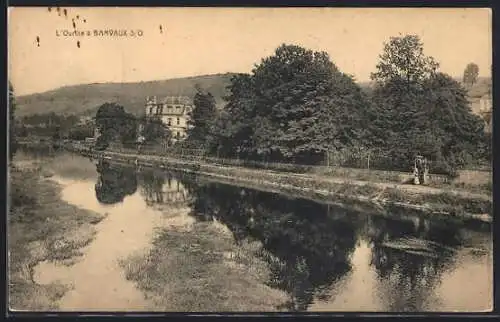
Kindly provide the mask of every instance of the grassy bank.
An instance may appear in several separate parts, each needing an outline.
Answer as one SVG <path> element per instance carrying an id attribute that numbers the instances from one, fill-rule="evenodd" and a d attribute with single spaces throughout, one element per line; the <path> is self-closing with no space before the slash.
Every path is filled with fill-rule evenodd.
<path id="1" fill-rule="evenodd" d="M 279 174 L 274 174 L 236 169 L 228 169 L 212 167 L 208 168 L 202 167 L 207 173 L 214 173 L 228 177 L 233 177 L 237 180 L 245 179 L 262 184 L 273 184 L 278 185 L 284 188 L 292 186 L 310 190 L 311 191 L 322 191 L 332 196 L 359 197 L 379 202 L 405 203 L 424 206 L 435 211 L 444 211 L 457 216 L 468 214 L 492 214 L 492 200 L 488 198 L 478 198 L 474 196 L 466 196 L 447 191 L 443 191 L 438 193 L 413 193 L 402 190 L 396 187 L 382 187 L 371 183 L 361 184 L 347 181 L 342 183 L 333 183 L 327 180 L 316 180 L 311 178 L 305 177 L 288 176 Z"/>
<path id="2" fill-rule="evenodd" d="M 158 310 L 173 311 L 211 312 L 218 311 L 274 311 L 288 299 L 286 294 L 265 285 L 270 275 L 268 267 L 256 254 L 263 251 L 258 243 L 246 243 L 238 248 L 234 243 L 232 235 L 212 222 L 199 222 L 194 224 L 191 230 L 170 230 L 161 232 L 155 239 L 152 249 L 148 255 L 131 257 L 121 262 L 125 270 L 127 279 L 134 281 Z"/>
<path id="3" fill-rule="evenodd" d="M 68 286 L 56 283 L 45 285 L 39 285 L 34 280 L 34 268 L 40 261 L 60 261 L 69 265 L 81 254 L 80 250 L 92 240 L 95 233 L 94 225 L 101 221 L 105 217 L 97 213 L 79 209 L 61 200 L 60 195 L 61 187 L 49 179 L 47 174 L 39 167 L 30 167 L 26 163 L 21 167 L 12 166 L 10 170 L 10 210 L 8 216 L 9 285 L 9 308 L 15 310 L 47 310 L 56 308 L 56 302 L 68 290 Z"/>

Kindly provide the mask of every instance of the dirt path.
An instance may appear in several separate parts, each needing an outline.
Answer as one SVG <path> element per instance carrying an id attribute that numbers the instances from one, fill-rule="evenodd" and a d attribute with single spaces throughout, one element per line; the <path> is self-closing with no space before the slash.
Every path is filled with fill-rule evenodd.
<path id="1" fill-rule="evenodd" d="M 493 197 L 483 194 L 474 193 L 461 189 L 456 189 L 448 188 L 444 189 L 422 185 L 416 185 L 395 183 L 373 182 L 364 181 L 356 180 L 348 180 L 339 178 L 325 177 L 320 177 L 312 175 L 305 175 L 307 176 L 334 183 L 342 183 L 347 182 L 352 183 L 358 185 L 364 185 L 368 184 L 377 186 L 383 188 L 394 188 L 405 191 L 410 193 L 419 194 L 431 194 L 450 193 L 458 195 L 463 197 L 479 199 L 484 200 L 488 200 Z"/>

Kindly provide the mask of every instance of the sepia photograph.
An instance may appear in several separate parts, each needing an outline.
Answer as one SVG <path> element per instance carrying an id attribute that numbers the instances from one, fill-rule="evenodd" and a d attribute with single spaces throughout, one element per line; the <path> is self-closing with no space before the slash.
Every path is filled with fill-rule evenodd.
<path id="1" fill-rule="evenodd" d="M 7 296 L 9 312 L 393 312 L 491 312 L 493 308 L 492 51 L 492 10 L 488 8 L 182 7 L 8 7 L 8 129 Z"/>

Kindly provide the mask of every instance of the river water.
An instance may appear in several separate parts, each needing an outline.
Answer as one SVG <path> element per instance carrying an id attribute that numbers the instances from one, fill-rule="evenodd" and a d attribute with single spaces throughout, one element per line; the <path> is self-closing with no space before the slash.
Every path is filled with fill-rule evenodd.
<path id="1" fill-rule="evenodd" d="M 488 227 L 467 227 L 457 222 L 438 222 L 421 218 L 390 218 L 376 214 L 356 213 L 349 210 L 285 196 L 206 181 L 173 173 L 121 167 L 106 163 L 96 164 L 89 159 L 63 152 L 49 154 L 20 151 L 17 159 L 37 159 L 54 174 L 53 179 L 63 186 L 62 199 L 79 207 L 107 214 L 106 218 L 96 226 L 97 232 L 95 239 L 83 250 L 84 256 L 70 267 L 48 262 L 40 263 L 35 269 L 35 280 L 40 284 L 61 281 L 73 286 L 59 302 L 61 310 L 95 311 L 118 310 L 123 311 L 158 310 L 133 281 L 128 281 L 120 261 L 128 256 L 147 252 L 152 249 L 155 236 L 163 231 L 183 229 L 187 231 L 197 222 L 214 222 L 230 235 L 236 248 L 245 240 L 257 243 L 282 264 L 277 266 L 269 262 L 270 277 L 266 285 L 283 293 L 288 297 L 287 305 L 278 309 L 287 311 L 376 311 L 393 312 L 416 311 L 488 311 L 492 309 L 493 287 L 492 238 Z"/>

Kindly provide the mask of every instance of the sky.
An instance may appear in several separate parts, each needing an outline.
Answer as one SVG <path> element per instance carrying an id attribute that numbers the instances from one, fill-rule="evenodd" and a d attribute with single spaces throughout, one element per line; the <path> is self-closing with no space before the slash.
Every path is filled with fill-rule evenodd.
<path id="1" fill-rule="evenodd" d="M 10 7 L 8 15 L 8 45 L 9 77 L 18 96 L 45 91 L 68 85 L 111 82 L 134 82 L 230 72 L 248 72 L 265 57 L 272 55 L 275 49 L 283 43 L 299 45 L 317 51 L 326 51 L 341 71 L 352 75 L 359 81 L 369 81 L 370 72 L 374 72 L 384 44 L 393 36 L 412 34 L 419 35 L 424 44 L 424 53 L 434 57 L 441 65 L 440 71 L 460 78 L 467 63 L 474 62 L 479 66 L 480 76 L 491 76 L 492 53 L 491 10 L 484 8 L 392 8 L 150 8 L 74 7 L 67 8 L 68 18 L 64 16 L 62 7 L 60 17 L 53 7 L 50 13 L 47 7 Z M 128 30 L 128 36 L 94 36 L 93 31 L 105 29 Z M 84 32 L 84 36 L 64 36 L 64 30 L 73 32 L 72 19 L 76 19 L 76 30 Z M 131 36 L 130 30 L 142 31 L 142 36 Z"/>

